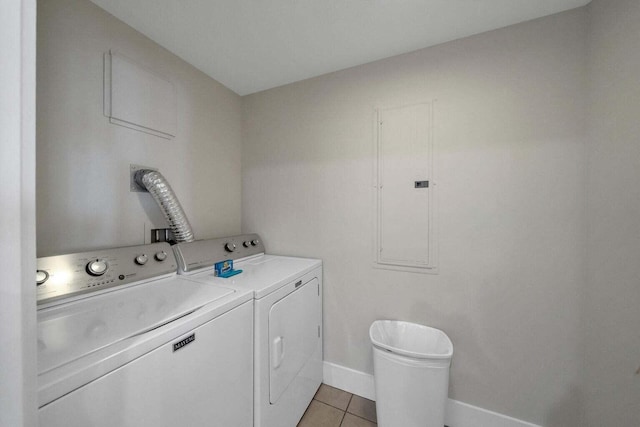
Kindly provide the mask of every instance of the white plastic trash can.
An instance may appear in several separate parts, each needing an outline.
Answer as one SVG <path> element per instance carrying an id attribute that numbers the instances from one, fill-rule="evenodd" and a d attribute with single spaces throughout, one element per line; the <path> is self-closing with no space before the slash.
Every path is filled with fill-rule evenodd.
<path id="1" fill-rule="evenodd" d="M 374 353 L 374 371 L 377 417 L 379 427 L 443 427 L 448 391 L 449 371 L 454 345 L 445 333 L 437 329 L 409 322 L 386 320 L 378 320 L 372 324 L 369 331 Z"/>

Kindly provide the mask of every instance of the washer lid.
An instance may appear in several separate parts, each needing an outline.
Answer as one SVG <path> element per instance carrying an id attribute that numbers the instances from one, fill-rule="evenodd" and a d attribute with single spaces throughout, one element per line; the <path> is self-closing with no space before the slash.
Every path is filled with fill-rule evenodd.
<path id="1" fill-rule="evenodd" d="M 117 342 L 152 330 L 195 311 L 208 303 L 235 292 L 228 288 L 209 286 L 178 278 L 173 278 L 143 284 L 74 302 L 40 310 L 37 315 L 38 323 L 38 373 L 42 374 L 98 350 L 109 346 Z"/>

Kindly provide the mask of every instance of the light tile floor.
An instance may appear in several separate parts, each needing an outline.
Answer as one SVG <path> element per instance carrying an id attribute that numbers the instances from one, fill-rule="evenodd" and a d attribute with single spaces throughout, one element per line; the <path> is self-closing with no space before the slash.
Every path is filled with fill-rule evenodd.
<path id="1" fill-rule="evenodd" d="M 322 384 L 297 427 L 367 427 L 376 426 L 377 419 L 376 414 L 375 402 L 330 386 Z"/>

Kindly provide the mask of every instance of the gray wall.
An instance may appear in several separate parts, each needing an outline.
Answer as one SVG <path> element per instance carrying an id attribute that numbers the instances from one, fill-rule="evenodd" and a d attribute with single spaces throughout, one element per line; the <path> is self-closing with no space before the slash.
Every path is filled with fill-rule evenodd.
<path id="1" fill-rule="evenodd" d="M 640 335 L 639 238 L 640 197 L 639 94 L 640 3 L 634 0 L 595 0 L 591 6 L 241 98 L 89 2 L 82 0 L 57 0 L 38 3 L 37 172 L 37 246 L 39 256 L 100 247 L 143 243 L 145 227 L 166 225 L 149 195 L 128 192 L 129 163 L 157 166 L 172 183 L 200 239 L 240 232 L 240 146 L 242 150 L 242 229 L 262 233 L 271 252 L 320 257 L 325 260 L 325 360 L 366 372 L 373 371 L 366 329 L 375 318 L 399 318 L 444 328 L 456 345 L 450 394 L 455 399 L 547 426 L 640 425 Z M 372 269 L 374 108 L 426 101 L 437 98 L 436 137 L 439 196 L 440 273 L 435 276 Z M 172 79 L 178 90 L 178 136 L 172 142 L 109 124 L 102 112 L 102 54 L 112 48 Z"/>
<path id="2" fill-rule="evenodd" d="M 449 397 L 546 426 L 577 425 L 581 363 L 581 297 L 584 291 L 585 200 L 584 111 L 586 92 L 586 12 L 583 8 L 244 97 L 242 230 L 261 232 L 270 252 L 319 257 L 325 261 L 325 360 L 361 371 L 373 372 L 368 329 L 373 320 L 383 318 L 402 319 L 439 327 L 451 335 L 455 348 Z M 374 108 L 415 103 L 436 98 L 436 122 L 437 178 L 439 194 L 440 275 L 428 275 L 372 269 Z"/>
<path id="3" fill-rule="evenodd" d="M 589 97 L 588 192 L 588 290 L 586 295 L 585 324 L 587 331 L 585 346 L 586 355 L 585 376 L 587 383 L 585 404 L 588 426 L 640 426 L 640 376 L 635 373 L 640 364 L 640 86 L 640 3 L 636 0 L 595 0 L 590 7 L 589 69 Z"/>
<path id="4" fill-rule="evenodd" d="M 144 243 L 144 227 L 166 227 L 164 219 L 148 193 L 129 193 L 129 164 L 140 164 L 159 168 L 174 188 L 192 224 L 197 239 L 240 232 L 240 216 L 241 98 L 234 93 L 96 6 L 87 0 L 57 0 L 38 2 L 37 115 L 37 247 L 38 257 L 93 248 Z M 103 114 L 103 53 L 114 50 L 153 70 L 173 82 L 177 90 L 178 136 L 171 141 L 110 124 Z"/>

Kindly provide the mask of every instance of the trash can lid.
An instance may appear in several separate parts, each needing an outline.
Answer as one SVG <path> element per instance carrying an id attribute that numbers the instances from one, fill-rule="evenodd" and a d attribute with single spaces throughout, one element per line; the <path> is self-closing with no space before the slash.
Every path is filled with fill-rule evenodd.
<path id="1" fill-rule="evenodd" d="M 444 359 L 451 358 L 453 353 L 453 344 L 447 335 L 441 330 L 426 326 L 409 322 L 389 320 L 376 320 L 371 326 L 369 332 L 371 341 L 374 346 L 398 354 L 405 356 L 424 359 Z"/>

